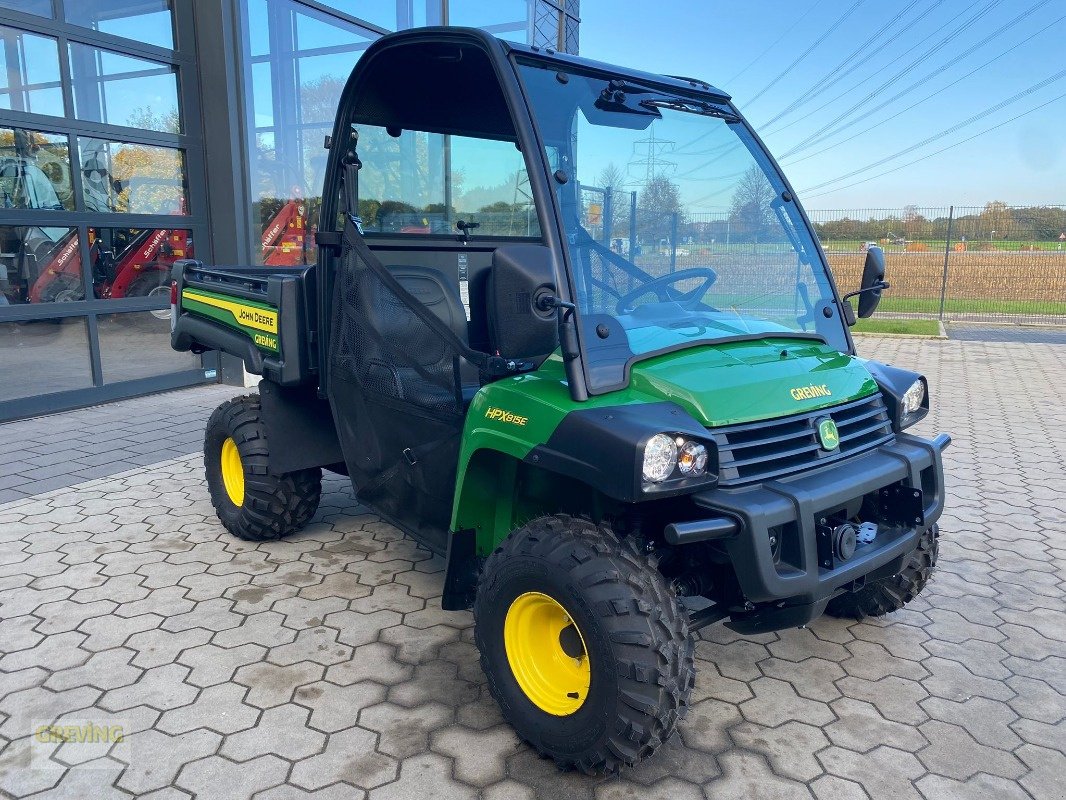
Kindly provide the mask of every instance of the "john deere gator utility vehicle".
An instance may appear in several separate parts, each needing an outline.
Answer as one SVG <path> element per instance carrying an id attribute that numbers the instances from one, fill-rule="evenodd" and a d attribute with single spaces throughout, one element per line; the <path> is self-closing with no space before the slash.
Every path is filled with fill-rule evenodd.
<path id="1" fill-rule="evenodd" d="M 175 268 L 174 348 L 235 353 L 261 380 L 258 394 L 227 401 L 211 416 L 204 445 L 209 491 L 223 525 L 243 540 L 270 540 L 295 532 L 316 514 L 323 469 L 349 475 L 361 501 L 446 560 L 443 608 L 473 610 L 477 645 L 490 690 L 521 737 L 560 766 L 607 772 L 646 758 L 671 736 L 694 688 L 694 632 L 718 620 L 744 634 L 804 625 L 824 613 L 856 617 L 896 611 L 922 591 L 936 562 L 946 434 L 927 440 L 904 432 L 928 413 L 927 380 L 918 374 L 857 357 L 848 329 L 856 314 L 837 288 L 808 220 L 786 179 L 726 93 L 699 80 L 653 75 L 498 40 L 476 29 L 426 28 L 384 36 L 365 51 L 344 88 L 328 150 L 315 264 L 304 268 L 210 267 L 189 260 Z M 858 316 L 871 315 L 885 286 L 882 251 L 870 247 L 858 296 Z"/>

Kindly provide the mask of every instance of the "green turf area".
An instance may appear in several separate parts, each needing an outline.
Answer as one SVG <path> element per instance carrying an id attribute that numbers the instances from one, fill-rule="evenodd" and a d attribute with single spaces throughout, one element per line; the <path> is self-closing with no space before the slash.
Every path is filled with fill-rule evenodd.
<path id="1" fill-rule="evenodd" d="M 927 336 L 940 336 L 940 326 L 936 320 L 926 320 L 871 318 L 859 320 L 852 330 L 860 333 L 883 334 L 903 334 Z"/>
<path id="2" fill-rule="evenodd" d="M 1018 300 L 947 298 L 944 311 L 951 313 L 992 313 L 1013 314 L 1066 315 L 1066 302 L 1036 299 Z M 905 313 L 923 313 L 938 314 L 940 306 L 940 298 L 907 298 L 891 297 L 887 292 L 878 307 L 882 311 Z"/>

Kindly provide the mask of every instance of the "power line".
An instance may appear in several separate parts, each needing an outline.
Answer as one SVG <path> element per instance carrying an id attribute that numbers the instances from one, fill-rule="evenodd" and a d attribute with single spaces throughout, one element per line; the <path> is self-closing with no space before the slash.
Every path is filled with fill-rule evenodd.
<path id="1" fill-rule="evenodd" d="M 794 101 L 773 117 L 760 126 L 765 128 L 808 103 L 859 68 L 863 62 L 857 60 L 861 54 L 867 60 L 892 43 L 891 38 L 882 38 L 884 33 L 901 20 L 921 0 L 913 0 L 904 7 L 859 45 L 846 57 L 809 89 L 798 96 Z M 911 24 L 915 24 L 944 1 L 938 0 L 927 7 Z M 870 45 L 881 40 L 880 45 L 869 51 Z"/>
<path id="2" fill-rule="evenodd" d="M 1036 84 L 952 126 L 906 148 L 853 171 L 813 186 L 807 187 L 807 191 L 814 191 L 855 176 L 893 160 L 906 155 L 977 121 L 1001 109 L 1014 102 L 1066 77 L 1066 68 Z"/>
<path id="3" fill-rule="evenodd" d="M 871 100 L 921 64 L 945 45 L 963 33 L 989 12 L 1001 0 L 990 0 L 949 34 L 943 37 L 916 59 L 884 81 L 876 88 L 865 95 L 862 99 L 782 155 L 783 158 L 792 155 L 852 114 L 858 109 L 865 107 Z M 835 99 L 815 110 L 821 110 L 835 101 Z"/>
<path id="4" fill-rule="evenodd" d="M 796 164 L 825 153 L 859 137 L 880 126 L 902 115 L 954 86 L 1007 55 L 1029 41 L 1066 20 L 1066 14 L 1053 21 L 1039 30 L 1031 34 L 989 60 L 949 83 L 892 115 L 892 117 L 879 121 L 856 133 L 827 147 L 791 161 L 787 166 Z M 842 132 L 843 128 L 830 135 Z"/>
<path id="5" fill-rule="evenodd" d="M 744 74 L 770 52 L 794 30 L 823 0 L 816 0 L 788 29 L 787 29 L 772 43 L 742 69 L 731 77 L 724 83 L 728 84 L 735 80 Z"/>
<path id="6" fill-rule="evenodd" d="M 863 184 L 921 162 L 980 137 L 988 133 L 1011 123 L 1058 101 L 1066 99 L 1066 92 L 1038 105 L 1009 119 L 990 127 L 971 136 L 914 160 L 861 180 L 823 192 L 808 196 L 812 198 L 824 196 L 852 187 Z"/>
<path id="7" fill-rule="evenodd" d="M 749 104 L 756 101 L 787 75 L 842 24 L 852 15 L 865 0 L 856 0 L 851 6 L 826 29 L 824 33 L 779 74 L 749 100 Z"/>
<path id="8" fill-rule="evenodd" d="M 1041 0 L 1015 17 L 960 54 L 950 60 L 941 66 L 926 74 L 881 103 L 882 109 L 929 82 L 972 54 L 991 41 L 1015 26 L 1047 4 L 1051 0 Z M 798 153 L 815 145 L 860 123 L 865 118 L 860 116 L 832 130 L 817 136 L 806 144 L 802 144 L 795 147 L 786 155 Z"/>

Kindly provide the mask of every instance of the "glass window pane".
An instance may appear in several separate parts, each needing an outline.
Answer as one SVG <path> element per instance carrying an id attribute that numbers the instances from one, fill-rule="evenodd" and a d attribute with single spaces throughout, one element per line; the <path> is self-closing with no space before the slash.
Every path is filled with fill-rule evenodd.
<path id="1" fill-rule="evenodd" d="M 37 15 L 49 18 L 54 18 L 54 13 L 51 0 L 0 0 L 0 9 L 10 9 L 24 13 Z"/>
<path id="2" fill-rule="evenodd" d="M 304 51 L 316 48 L 329 48 L 346 47 L 352 51 L 364 49 L 367 44 L 378 36 L 378 34 L 323 14 L 298 11 L 294 9 L 296 48 Z M 349 59 L 348 72 L 354 65 L 354 59 Z"/>
<path id="3" fill-rule="evenodd" d="M 82 317 L 24 322 L 0 323 L 0 401 L 4 401 L 68 390 L 90 387 L 92 383 L 86 324 Z"/>
<path id="4" fill-rule="evenodd" d="M 174 46 L 171 0 L 69 0 L 64 4 L 66 21 L 99 31 L 170 49 Z"/>
<path id="5" fill-rule="evenodd" d="M 82 277 L 81 256 L 76 230 L 68 227 L 0 226 L 0 306 L 28 303 L 59 302 L 80 299 L 84 293 Z"/>
<path id="6" fill-rule="evenodd" d="M 94 292 L 97 299 L 118 299 L 149 296 L 158 298 L 163 306 L 169 304 L 169 287 L 171 268 L 177 259 L 195 257 L 191 231 L 181 229 L 89 228 L 89 234 Z"/>
<path id="7" fill-rule="evenodd" d="M 78 143 L 81 162 L 84 202 L 87 210 L 93 211 L 147 214 L 166 214 L 183 215 L 189 213 L 183 152 L 178 149 L 79 137 Z"/>
<path id="8" fill-rule="evenodd" d="M 324 0 L 323 4 L 360 19 L 391 31 L 398 30 L 400 21 L 398 17 L 412 0 Z M 413 0 L 413 6 L 425 6 L 424 0 Z"/>
<path id="9" fill-rule="evenodd" d="M 0 127 L 0 209 L 17 209 L 74 210 L 68 139 L 64 135 L 32 130 Z"/>
<path id="10" fill-rule="evenodd" d="M 331 130 L 339 96 L 356 60 L 378 34 L 286 0 L 253 1 L 245 11 L 249 37 L 247 59 L 257 58 L 250 68 L 251 95 L 248 109 L 253 157 L 251 181 L 254 219 L 258 225 L 257 261 L 262 264 L 295 265 L 314 258 L 312 231 L 316 223 L 325 154 L 323 138 Z M 342 9 L 362 17 L 361 3 Z M 272 53 L 272 35 L 275 42 L 292 42 Z M 396 15 L 396 2 L 391 0 L 392 15 Z"/>
<path id="11" fill-rule="evenodd" d="M 173 350 L 170 343 L 169 307 L 164 310 L 115 314 L 97 317 L 104 382 L 111 383 L 160 375 L 200 368 L 202 358 L 189 352 L 180 353 Z"/>
<path id="12" fill-rule="evenodd" d="M 395 234 L 451 234 L 458 219 L 478 224 L 471 232 L 471 237 L 539 237 L 540 230 L 522 154 L 509 142 L 404 130 L 399 137 L 392 137 L 383 128 L 360 126 L 360 211 L 366 231 Z"/>
<path id="13" fill-rule="evenodd" d="M 529 10 L 532 0 L 497 0 L 491 3 L 486 3 L 481 0 L 448 0 L 449 25 L 476 27 L 504 26 L 524 30 L 528 20 Z"/>
<path id="14" fill-rule="evenodd" d="M 71 42 L 69 46 L 72 85 L 76 118 L 85 120 L 166 132 L 179 133 L 181 129 L 178 108 L 177 71 L 172 66 Z"/>
<path id="15" fill-rule="evenodd" d="M 0 109 L 28 112 L 56 116 L 64 116 L 64 105 L 60 80 L 59 55 L 57 41 L 53 38 L 29 33 L 10 27 L 0 26 L 0 86 Z"/>
<path id="16" fill-rule="evenodd" d="M 269 32 L 269 22 L 270 16 L 268 6 L 268 0 L 251 0 L 246 7 L 245 21 L 248 26 L 248 39 L 249 55 L 255 57 L 268 54 L 270 49 Z"/>

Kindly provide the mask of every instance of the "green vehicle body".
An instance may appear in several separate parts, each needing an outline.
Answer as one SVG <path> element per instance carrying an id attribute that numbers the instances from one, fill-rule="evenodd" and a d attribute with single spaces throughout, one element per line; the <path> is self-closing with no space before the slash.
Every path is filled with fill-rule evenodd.
<path id="1" fill-rule="evenodd" d="M 277 475 L 324 469 L 349 474 L 358 492 L 359 457 L 367 461 L 362 484 L 379 490 L 372 469 L 392 480 L 402 462 L 376 464 L 353 447 L 370 439 L 348 418 L 371 405 L 338 401 L 332 317 L 347 312 L 334 288 L 359 242 L 384 271 L 429 269 L 447 278 L 480 269 L 486 285 L 499 274 L 533 282 L 503 301 L 481 286 L 483 318 L 509 313 L 521 296 L 539 349 L 514 353 L 499 345 L 498 329 L 477 331 L 469 300 L 454 318 L 470 337 L 462 358 L 479 355 L 510 362 L 514 372 L 478 372 L 478 386 L 462 385 L 457 356 L 447 465 L 435 465 L 439 483 L 427 491 L 422 473 L 408 480 L 434 502 L 432 530 L 418 541 L 447 557 L 445 608 L 470 608 L 482 563 L 511 533 L 533 519 L 558 513 L 588 519 L 645 542 L 678 595 L 710 598 L 738 631 L 757 632 L 804 624 L 822 614 L 828 601 L 898 572 L 944 510 L 942 455 L 949 436 L 926 440 L 904 431 L 929 413 L 927 386 L 922 375 L 857 357 L 848 329 L 856 315 L 847 297 L 859 294 L 858 316 L 871 315 L 885 285 L 883 253 L 869 249 L 860 292 L 841 297 L 807 218 L 782 174 L 728 96 L 701 82 L 622 70 L 502 42 L 481 32 L 445 29 L 403 32 L 375 43 L 356 69 L 340 101 L 323 185 L 318 263 L 303 268 L 221 267 L 179 261 L 174 274 L 178 296 L 171 344 L 180 351 L 220 350 L 241 358 L 248 372 L 260 375 L 264 425 L 271 443 L 270 472 Z M 535 201 L 536 235 L 472 239 L 469 229 L 436 234 L 431 230 L 362 232 L 358 191 L 347 197 L 346 181 L 359 185 L 358 116 L 362 92 L 373 88 L 367 63 L 392 53 L 432 51 L 443 43 L 481 54 L 500 80 L 500 101 L 515 132 L 500 134 L 498 118 L 475 120 L 468 136 L 516 144 Z M 551 163 L 570 136 L 557 119 L 554 145 L 545 143 L 555 99 L 604 85 L 603 96 L 575 108 L 604 127 L 627 116 L 698 119 L 727 131 L 771 192 L 763 215 L 778 227 L 777 251 L 756 237 L 744 252 L 705 250 L 701 268 L 677 269 L 676 215 L 671 261 L 654 252 L 637 259 L 636 191 L 632 193 L 632 235 L 610 246 L 581 228 L 576 180 Z M 721 479 L 718 468 L 738 463 L 731 437 L 763 427 L 801 426 L 805 462 L 777 452 L 774 470 Z M 665 434 L 678 446 L 705 443 L 715 469 L 655 478 L 642 477 L 641 462 L 649 439 Z M 390 394 L 392 417 L 365 415 L 377 446 L 415 415 L 405 434 L 440 441 L 429 406 L 408 416 Z M 595 297 L 576 251 L 585 235 L 604 264 L 626 262 L 612 295 Z M 410 132 L 463 136 L 455 119 L 421 121 L 421 106 L 412 99 Z M 877 518 L 888 531 L 879 552 L 853 545 L 860 518 Z M 395 491 L 393 508 L 370 505 L 416 538 L 426 531 L 399 514 L 417 506 Z M 694 290 L 655 293 L 655 302 L 631 303 L 633 290 L 680 280 L 706 281 Z M 846 414 L 869 400 L 856 414 L 878 423 L 849 451 Z M 401 451 L 411 467 L 430 462 L 412 439 Z M 824 548 L 850 534 L 852 554 L 835 555 Z M 407 126 L 365 122 L 397 139 Z M 788 535 L 795 551 L 781 554 L 772 543 Z M 710 295 L 718 269 L 726 276 L 721 295 Z M 917 389 L 918 405 L 905 412 L 905 398 Z M 381 83 L 395 79 L 398 68 L 381 70 Z M 781 443 L 794 434 L 777 432 L 768 441 Z M 533 302 L 539 291 L 547 292 L 548 306 Z M 767 273 L 788 278 L 759 285 Z"/>
<path id="2" fill-rule="evenodd" d="M 575 404 L 566 386 L 562 358 L 557 352 L 535 371 L 484 386 L 472 401 L 464 428 L 452 522 L 452 530 L 476 529 L 478 554 L 485 555 L 493 550 L 522 518 L 554 510 L 521 505 L 513 490 L 516 468 L 536 446 L 546 444 L 564 418 L 574 410 L 673 402 L 707 428 L 764 420 L 835 406 L 875 394 L 879 387 L 860 359 L 841 353 L 824 344 L 787 337 L 712 345 L 662 355 L 633 365 L 629 387 Z M 549 487 L 542 487 L 541 496 L 556 499 L 566 491 L 568 480 L 548 478 Z M 798 398 L 791 392 L 812 386 L 819 387 Z"/>

